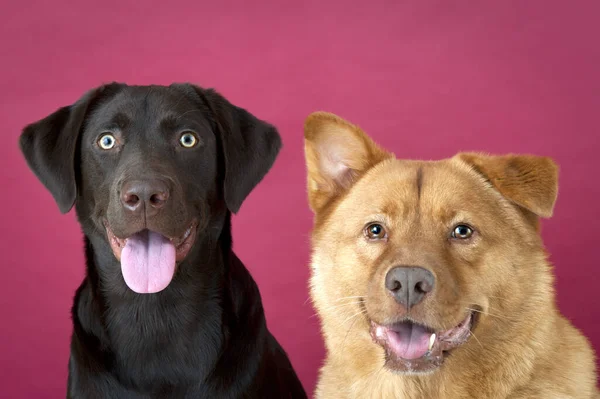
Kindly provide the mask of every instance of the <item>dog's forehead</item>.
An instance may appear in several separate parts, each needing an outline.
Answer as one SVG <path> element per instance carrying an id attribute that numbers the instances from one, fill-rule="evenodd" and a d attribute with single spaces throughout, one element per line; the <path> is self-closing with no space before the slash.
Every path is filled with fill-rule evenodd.
<path id="1" fill-rule="evenodd" d="M 187 94 L 174 88 L 159 86 L 127 86 L 112 96 L 100 100 L 94 111 L 90 116 L 90 124 L 101 124 L 112 123 L 116 125 L 122 125 L 129 122 L 143 120 L 148 122 L 153 121 L 159 121 L 169 118 L 178 119 L 184 117 L 188 119 L 206 119 L 206 113 L 201 103 L 196 101 Z"/>
<path id="2" fill-rule="evenodd" d="M 357 185 L 358 190 L 364 195 L 368 195 L 374 198 L 381 198 L 381 193 L 385 193 L 389 197 L 403 198 L 408 197 L 421 198 L 427 195 L 439 195 L 444 192 L 452 192 L 463 191 L 468 188 L 473 190 L 478 183 L 468 172 L 458 167 L 450 160 L 428 161 L 392 159 L 380 164 L 373 168 Z"/>
<path id="3" fill-rule="evenodd" d="M 495 198 L 481 181 L 466 169 L 461 167 L 451 160 L 431 161 L 420 161 L 392 159 L 381 163 L 368 172 L 355 186 L 348 197 L 346 202 L 356 209 L 361 209 L 367 213 L 378 213 L 394 216 L 401 216 L 411 212 L 416 211 L 453 214 L 455 211 L 472 207 L 480 208 L 480 204 Z"/>

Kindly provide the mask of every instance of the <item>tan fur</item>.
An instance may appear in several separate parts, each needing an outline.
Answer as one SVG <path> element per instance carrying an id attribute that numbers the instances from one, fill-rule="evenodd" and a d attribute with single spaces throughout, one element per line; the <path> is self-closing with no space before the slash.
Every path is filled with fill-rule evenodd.
<path id="1" fill-rule="evenodd" d="M 586 339 L 556 308 L 552 272 L 538 230 L 538 216 L 550 217 L 557 195 L 558 168 L 549 158 L 511 155 L 498 157 L 469 153 L 438 161 L 401 161 L 378 146 L 359 128 L 332 114 L 320 112 L 307 117 L 305 133 L 309 204 L 315 213 L 315 226 L 312 233 L 311 296 L 321 318 L 327 353 L 316 391 L 316 398 L 408 398 L 412 399 L 457 398 L 598 398 L 594 353 Z M 411 316 L 441 331 L 458 324 L 474 305 L 481 309 L 473 334 L 465 344 L 453 350 L 441 367 L 429 374 L 411 375 L 395 373 L 384 367 L 384 350 L 372 341 L 369 331 L 370 319 L 382 324 L 393 319 L 400 310 L 385 290 L 383 284 L 385 272 L 395 265 L 416 265 L 428 268 L 436 276 L 436 287 L 429 297 L 411 311 Z M 468 243 L 449 240 L 449 232 L 457 223 L 469 223 L 477 232 Z M 382 223 L 390 234 L 386 240 L 371 242 L 364 237 L 364 226 L 372 222 Z"/>

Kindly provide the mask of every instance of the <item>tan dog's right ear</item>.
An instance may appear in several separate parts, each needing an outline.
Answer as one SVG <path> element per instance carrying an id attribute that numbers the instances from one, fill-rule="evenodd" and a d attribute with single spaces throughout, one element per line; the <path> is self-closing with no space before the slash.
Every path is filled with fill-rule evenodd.
<path id="1" fill-rule="evenodd" d="M 358 127 L 333 114 L 325 112 L 315 112 L 307 117 L 304 128 L 305 144 L 305 153 L 307 165 L 309 205 L 314 212 L 318 211 L 334 197 L 344 192 L 363 174 L 372 167 L 385 159 L 393 157 L 393 154 L 386 152 L 376 144 Z"/>

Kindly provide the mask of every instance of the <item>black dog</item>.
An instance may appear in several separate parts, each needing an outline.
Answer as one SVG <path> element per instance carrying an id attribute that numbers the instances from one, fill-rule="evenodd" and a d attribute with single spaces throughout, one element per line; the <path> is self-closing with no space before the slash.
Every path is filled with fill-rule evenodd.
<path id="1" fill-rule="evenodd" d="M 277 129 L 230 103 L 215 91 L 181 83 L 166 86 L 130 86 L 114 83 L 90 91 L 71 106 L 64 107 L 40 121 L 24 128 L 19 145 L 30 167 L 53 196 L 63 214 L 74 206 L 85 236 L 87 275 L 75 296 L 72 317 L 74 326 L 69 364 L 68 398 L 307 398 L 284 350 L 267 329 L 259 291 L 252 277 L 231 249 L 230 214 L 237 212 L 246 197 L 270 169 L 282 145 Z"/>

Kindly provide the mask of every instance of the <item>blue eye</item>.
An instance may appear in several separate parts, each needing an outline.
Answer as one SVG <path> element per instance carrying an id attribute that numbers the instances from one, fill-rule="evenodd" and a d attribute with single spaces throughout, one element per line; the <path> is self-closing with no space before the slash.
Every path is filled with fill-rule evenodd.
<path id="1" fill-rule="evenodd" d="M 181 145 L 186 148 L 190 148 L 194 147 L 197 143 L 198 141 L 195 135 L 189 132 L 188 132 L 181 134 L 180 140 L 179 140 Z"/>
<path id="2" fill-rule="evenodd" d="M 115 146 L 116 142 L 116 141 L 115 137 L 111 134 L 103 134 L 98 141 L 98 145 L 103 149 L 105 150 L 109 150 L 113 148 Z"/>

